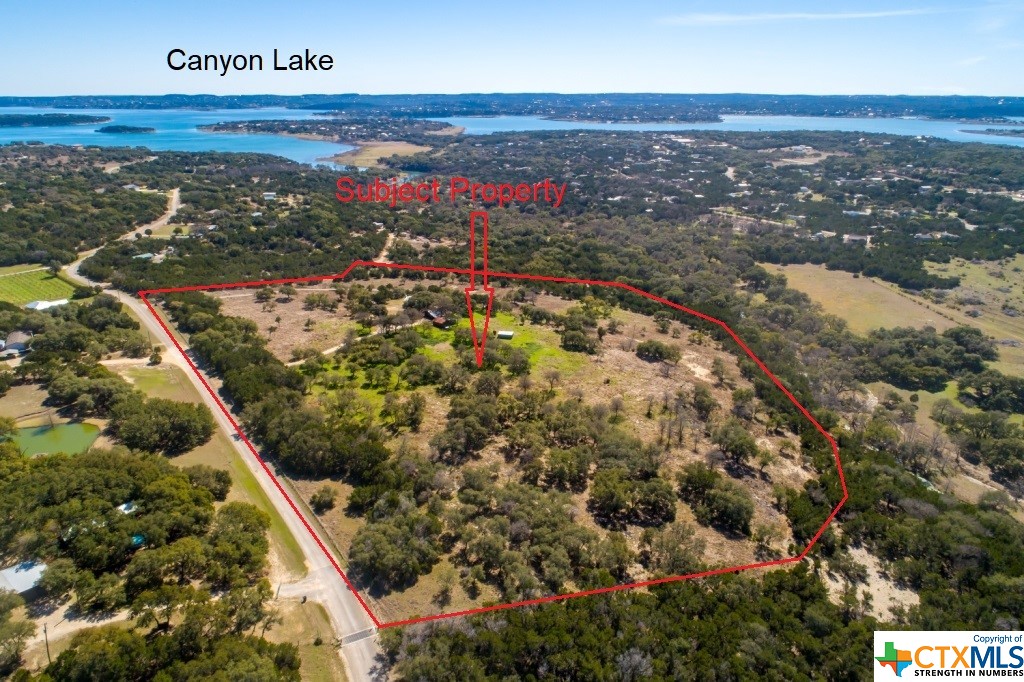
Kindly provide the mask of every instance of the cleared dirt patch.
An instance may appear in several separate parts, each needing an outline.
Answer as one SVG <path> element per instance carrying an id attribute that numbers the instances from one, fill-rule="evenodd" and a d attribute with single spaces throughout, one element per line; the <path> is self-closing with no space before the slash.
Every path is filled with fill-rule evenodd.
<path id="1" fill-rule="evenodd" d="M 314 293 L 324 294 L 334 301 L 338 298 L 334 287 L 318 285 L 310 287 L 297 287 L 298 293 L 291 299 L 283 295 L 276 295 L 273 300 L 264 303 L 256 300 L 256 290 L 230 290 L 208 294 L 222 301 L 222 314 L 241 317 L 254 321 L 267 340 L 267 348 L 284 362 L 291 362 L 293 350 L 299 348 L 313 348 L 322 351 L 338 346 L 349 331 L 357 329 L 357 324 L 349 318 L 346 309 L 340 304 L 335 312 L 319 309 L 306 310 L 304 297 Z"/>
<path id="2" fill-rule="evenodd" d="M 878 559 L 863 547 L 853 547 L 848 550 L 850 558 L 867 569 L 867 582 L 855 584 L 858 594 L 864 592 L 871 596 L 871 615 L 880 620 L 887 621 L 891 620 L 893 610 L 901 607 L 908 608 L 919 604 L 919 597 L 916 592 L 899 586 L 888 576 Z M 844 579 L 831 573 L 825 573 L 824 580 L 831 599 L 838 603 L 844 589 L 848 584 Z"/>

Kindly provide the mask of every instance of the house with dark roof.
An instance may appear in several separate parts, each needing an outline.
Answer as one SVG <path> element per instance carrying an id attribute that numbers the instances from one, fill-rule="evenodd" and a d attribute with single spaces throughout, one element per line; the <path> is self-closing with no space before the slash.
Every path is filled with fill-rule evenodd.
<path id="1" fill-rule="evenodd" d="M 424 312 L 424 317 L 432 322 L 435 327 L 444 328 L 451 326 L 452 322 L 448 320 L 441 310 L 433 309 L 429 309 Z"/>

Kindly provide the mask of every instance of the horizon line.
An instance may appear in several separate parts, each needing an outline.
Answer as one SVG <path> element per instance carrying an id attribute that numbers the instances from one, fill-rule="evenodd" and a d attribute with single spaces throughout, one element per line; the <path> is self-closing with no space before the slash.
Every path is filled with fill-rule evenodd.
<path id="1" fill-rule="evenodd" d="M 282 97 L 289 98 L 312 97 L 373 97 L 428 96 L 447 97 L 470 96 L 535 95 L 582 96 L 606 96 L 629 95 L 717 97 L 728 96 L 783 97 L 827 97 L 850 98 L 860 97 L 911 98 L 975 98 L 998 99 L 1003 98 L 1024 99 L 1024 94 L 976 94 L 960 93 L 930 94 L 851 92 L 814 93 L 810 92 L 764 92 L 742 91 L 701 92 L 673 91 L 631 91 L 621 90 L 572 92 L 553 90 L 525 90 L 521 91 L 399 92 L 377 93 L 351 92 L 310 92 L 300 93 L 254 92 L 250 93 L 240 92 L 221 94 L 205 92 L 117 93 L 61 94 L 0 94 L 0 100 L 13 99 L 87 98 L 94 97 L 124 98 L 129 97 L 147 98 L 154 97 L 212 97 L 221 98 L 244 97 Z"/>

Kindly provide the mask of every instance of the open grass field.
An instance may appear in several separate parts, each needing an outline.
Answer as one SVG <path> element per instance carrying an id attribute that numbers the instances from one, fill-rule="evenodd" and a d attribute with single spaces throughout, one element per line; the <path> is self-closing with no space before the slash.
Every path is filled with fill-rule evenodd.
<path id="1" fill-rule="evenodd" d="M 38 264 L 21 264 L 17 265 L 0 267 L 0 277 L 8 275 L 23 273 L 25 272 L 43 269 L 43 266 Z"/>
<path id="2" fill-rule="evenodd" d="M 6 272 L 9 268 L 0 269 L 0 301 L 5 301 L 19 306 L 37 300 L 49 300 L 69 298 L 76 288 L 71 284 L 45 269 L 32 269 L 21 266 L 14 267 L 23 269 Z"/>
<path id="3" fill-rule="evenodd" d="M 177 228 L 181 230 L 181 234 L 186 235 L 190 234 L 191 228 L 184 225 L 170 223 L 154 228 L 153 228 L 150 236 L 157 238 L 171 239 L 176 233 L 174 232 Z"/>
<path id="4" fill-rule="evenodd" d="M 120 370 L 121 375 L 137 389 L 152 397 L 185 402 L 196 402 L 195 389 L 182 369 L 174 365 L 163 364 L 155 366 L 132 366 Z"/>
<path id="5" fill-rule="evenodd" d="M 47 423 L 51 420 L 60 421 L 54 409 L 44 406 L 43 402 L 47 397 L 46 391 L 38 384 L 19 384 L 11 387 L 0 401 L 0 416 L 15 420 L 19 426 L 33 426 Z"/>
<path id="6" fill-rule="evenodd" d="M 781 266 L 770 264 L 762 264 L 769 272 L 785 274 L 789 286 L 806 294 L 826 312 L 845 319 L 853 332 L 861 334 L 877 328 L 911 327 L 920 328 L 931 326 L 940 331 L 953 327 L 956 323 L 940 312 L 931 303 L 902 294 L 871 278 L 865 277 L 854 278 L 851 273 L 828 270 L 823 266 L 807 264 Z"/>

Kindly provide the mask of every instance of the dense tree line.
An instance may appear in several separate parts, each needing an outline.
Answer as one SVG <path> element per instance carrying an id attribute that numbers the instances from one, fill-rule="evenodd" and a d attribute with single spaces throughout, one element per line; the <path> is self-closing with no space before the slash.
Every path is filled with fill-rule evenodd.
<path id="1" fill-rule="evenodd" d="M 469 627 L 446 623 L 406 628 L 385 633 L 381 640 L 395 675 L 401 679 L 440 680 L 455 668 L 463 677 L 477 679 L 527 678 L 576 679 L 732 679 L 749 675 L 790 679 L 857 679 L 871 658 L 872 632 L 877 623 L 856 607 L 833 605 L 821 580 L 803 566 L 794 570 L 769 573 L 760 582 L 736 575 L 655 588 L 648 592 L 630 592 L 469 617 Z"/>
<path id="2" fill-rule="evenodd" d="M 939 333 L 931 328 L 922 329 L 904 328 L 872 330 L 868 335 L 856 361 L 859 378 L 866 383 L 882 380 L 904 389 L 940 392 L 950 380 L 968 374 L 978 373 L 985 369 L 985 363 L 998 358 L 994 342 L 975 328 L 960 326 Z M 999 375 L 993 370 L 987 370 L 989 376 Z"/>

